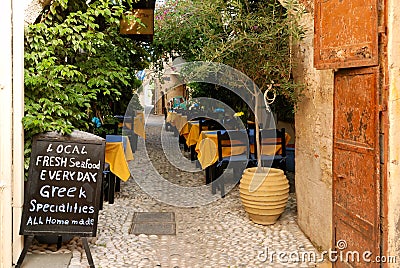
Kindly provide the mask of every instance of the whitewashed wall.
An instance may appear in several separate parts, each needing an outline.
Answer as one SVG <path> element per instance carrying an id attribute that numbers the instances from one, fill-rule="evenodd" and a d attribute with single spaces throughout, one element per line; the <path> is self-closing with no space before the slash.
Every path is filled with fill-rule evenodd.
<path id="1" fill-rule="evenodd" d="M 319 71 L 313 67 L 313 13 L 309 12 L 303 16 L 302 24 L 307 28 L 306 36 L 296 48 L 296 58 L 298 65 L 295 71 L 295 79 L 305 84 L 306 88 L 295 117 L 296 141 L 295 155 L 296 159 L 295 182 L 298 211 L 298 223 L 302 230 L 319 249 L 327 250 L 331 246 L 332 234 L 332 149 L 333 127 L 333 71 L 329 70 Z"/>

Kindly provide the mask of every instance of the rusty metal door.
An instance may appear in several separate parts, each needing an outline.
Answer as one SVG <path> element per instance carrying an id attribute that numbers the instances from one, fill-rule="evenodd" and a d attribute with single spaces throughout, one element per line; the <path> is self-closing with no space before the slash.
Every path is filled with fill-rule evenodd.
<path id="1" fill-rule="evenodd" d="M 314 39 L 314 64 L 317 69 L 340 68 L 344 68 L 366 66 L 376 66 L 378 63 L 378 7 L 377 0 L 315 0 Z"/>
<path id="2" fill-rule="evenodd" d="M 380 216 L 379 133 L 379 114 L 378 81 L 379 70 L 376 66 L 371 68 L 344 69 L 335 73 L 334 88 L 334 122 L 333 153 L 333 219 L 334 245 L 342 257 L 335 263 L 335 267 L 379 267 L 378 263 L 367 263 L 363 258 L 364 252 L 372 252 L 367 258 L 371 260 L 380 255 L 380 232 L 379 224 Z M 359 259 L 352 260 L 353 253 L 357 251 Z"/>

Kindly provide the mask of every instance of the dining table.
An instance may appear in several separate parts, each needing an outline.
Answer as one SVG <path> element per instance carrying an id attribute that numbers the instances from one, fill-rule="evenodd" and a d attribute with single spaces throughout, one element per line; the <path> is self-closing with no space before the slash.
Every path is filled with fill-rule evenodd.
<path id="1" fill-rule="evenodd" d="M 202 169 L 205 169 L 210 166 L 217 162 L 218 158 L 218 145 L 217 130 L 206 130 L 199 133 L 198 139 L 196 143 L 195 150 L 197 153 L 197 158 L 199 162 Z M 246 150 L 246 146 L 235 146 L 231 147 L 223 147 L 222 152 L 223 157 L 238 155 L 243 154 Z M 282 150 L 281 145 L 270 145 L 262 147 L 261 154 L 264 155 L 273 155 L 280 152 L 281 148 Z M 254 145 L 255 141 L 255 130 L 250 130 L 248 134 L 249 134 L 249 145 L 250 153 L 254 153 L 255 149 Z M 288 143 L 291 137 L 288 133 L 285 133 L 286 143 Z M 222 134 L 225 131 L 230 131 L 228 130 L 221 130 Z M 272 138 L 265 138 L 262 140 L 269 139 L 274 139 Z"/>
<path id="2" fill-rule="evenodd" d="M 138 111 L 137 110 L 136 115 L 134 118 L 134 133 L 143 138 L 144 139 L 146 138 L 145 127 L 145 116 L 143 111 Z"/>
<path id="3" fill-rule="evenodd" d="M 217 130 L 209 130 L 200 132 L 198 141 L 196 145 L 195 149 L 197 153 L 197 158 L 202 168 L 205 169 L 215 163 L 218 159 L 218 143 Z M 230 147 L 222 147 L 222 156 L 224 157 L 243 154 L 247 150 L 246 146 L 234 146 Z M 220 129 L 221 133 L 228 131 L 229 133 L 229 130 L 221 130 Z M 235 141 L 231 141 L 232 143 Z"/>
<path id="4" fill-rule="evenodd" d="M 136 111 L 136 113 L 133 119 L 133 130 L 135 134 L 143 138 L 144 139 L 146 138 L 145 127 L 145 119 L 144 112 L 142 111 Z M 124 121 L 119 123 L 118 127 L 127 129 L 132 130 L 132 123 L 125 119 L 125 117 L 124 116 Z"/>
<path id="5" fill-rule="evenodd" d="M 196 145 L 198 141 L 200 133 L 200 125 L 199 120 L 190 120 L 192 121 L 188 121 L 188 131 L 186 139 L 186 143 L 188 147 L 193 146 L 191 145 Z"/>
<path id="6" fill-rule="evenodd" d="M 105 157 L 105 162 L 110 165 L 110 171 L 123 181 L 127 181 L 130 177 L 130 172 L 128 162 L 134 160 L 134 158 L 130 143 L 130 142 L 127 136 L 120 136 L 125 140 L 120 142 L 110 141 L 106 140 Z"/>
<path id="7" fill-rule="evenodd" d="M 182 114 L 178 112 L 172 111 L 174 112 L 168 112 L 166 120 L 166 123 L 168 123 L 172 126 L 176 128 L 178 134 L 179 132 L 179 135 L 181 131 L 187 123 L 188 121 L 187 116 Z"/>
<path id="8" fill-rule="evenodd" d="M 182 132 L 187 124 L 188 120 L 186 115 L 183 115 L 178 113 L 174 121 L 174 125 L 176 128 L 180 136 L 181 135 L 183 134 Z"/>
<path id="9" fill-rule="evenodd" d="M 167 114 L 166 123 L 168 123 L 175 127 L 176 125 L 176 118 L 180 116 L 180 114 L 174 111 L 169 111 Z"/>

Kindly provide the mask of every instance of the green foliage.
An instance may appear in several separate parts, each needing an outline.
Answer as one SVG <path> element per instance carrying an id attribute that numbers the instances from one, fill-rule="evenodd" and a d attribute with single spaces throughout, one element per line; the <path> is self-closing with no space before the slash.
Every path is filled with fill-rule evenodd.
<path id="1" fill-rule="evenodd" d="M 292 78 L 292 67 L 291 50 L 292 44 L 303 36 L 302 28 L 297 24 L 298 19 L 302 12 L 291 0 L 285 1 L 287 6 L 283 7 L 278 0 L 255 1 L 247 0 L 213 0 L 207 1 L 192 0 L 188 1 L 169 1 L 165 7 L 157 12 L 154 43 L 155 51 L 155 59 L 158 63 L 158 68 L 161 68 L 162 60 L 176 54 L 180 55 L 188 61 L 205 61 L 222 63 L 241 71 L 253 80 L 263 92 L 272 85 L 272 90 L 282 101 L 279 105 L 290 106 L 292 111 L 299 98 L 302 86 L 295 83 Z"/>
<path id="2" fill-rule="evenodd" d="M 92 116 L 102 117 L 113 113 L 110 103 L 119 107 L 128 103 L 141 83 L 135 76 L 136 72 L 147 67 L 149 54 L 143 45 L 133 40 L 125 38 L 119 34 L 119 23 L 126 3 L 111 5 L 109 0 L 93 0 L 89 2 L 78 0 L 54 0 L 51 5 L 45 8 L 35 24 L 26 26 L 25 31 L 25 116 L 23 120 L 25 132 L 25 144 L 26 168 L 28 164 L 32 136 L 38 133 L 48 131 L 56 131 L 62 134 L 70 133 L 73 129 L 88 130 Z"/>
<path id="3" fill-rule="evenodd" d="M 244 112 L 244 116 L 240 117 L 245 125 L 248 118 L 248 111 L 250 110 L 246 103 L 241 100 L 240 96 L 236 95 L 230 90 L 221 86 L 205 83 L 196 83 L 198 82 L 189 84 L 190 90 L 190 98 L 198 98 L 203 97 L 212 98 L 220 101 L 226 104 L 235 111 L 239 111 Z"/>

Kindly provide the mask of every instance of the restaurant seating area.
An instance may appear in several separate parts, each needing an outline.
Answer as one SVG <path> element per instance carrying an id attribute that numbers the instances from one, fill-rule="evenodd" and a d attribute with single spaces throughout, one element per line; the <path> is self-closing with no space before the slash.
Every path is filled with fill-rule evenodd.
<path id="1" fill-rule="evenodd" d="M 133 155 L 137 148 L 138 137 L 145 138 L 144 121 L 144 113 L 141 111 L 134 111 L 132 116 L 126 116 L 115 115 L 115 123 L 106 123 L 101 125 L 100 136 L 104 138 L 106 142 L 105 153 L 105 163 L 103 173 L 102 193 L 101 200 L 112 204 L 114 203 L 115 193 L 120 191 L 120 187 L 121 181 L 126 182 L 131 176 L 128 163 L 134 159 Z M 102 208 L 102 202 L 99 207 Z"/>
<path id="2" fill-rule="evenodd" d="M 183 154 L 189 154 L 189 158 L 198 168 L 204 172 L 204 184 L 210 185 L 212 194 L 220 193 L 221 197 L 225 197 L 227 179 L 224 175 L 225 170 L 231 170 L 232 178 L 229 179 L 229 183 L 238 183 L 245 168 L 255 166 L 261 161 L 262 166 L 269 166 L 282 169 L 286 172 L 286 146 L 291 137 L 283 129 L 260 129 L 260 144 L 256 143 L 254 122 L 248 121 L 246 126 L 238 124 L 238 118 L 226 116 L 222 113 L 201 113 L 201 111 L 179 110 L 168 112 L 164 123 L 166 131 L 170 131 L 177 138 Z M 106 141 L 106 147 L 102 199 L 113 205 L 115 193 L 120 191 L 121 181 L 125 182 L 131 177 L 128 163 L 134 159 L 134 154 L 137 149 L 138 137 L 146 138 L 145 129 L 145 119 L 143 111 L 135 111 L 132 116 L 116 116 L 117 122 L 113 124 L 106 124 L 102 126 L 107 130 L 103 136 Z M 261 154 L 259 159 L 256 152 L 260 146 Z"/>
<path id="3" fill-rule="evenodd" d="M 239 181 L 243 171 L 246 167 L 257 166 L 259 160 L 262 166 L 269 166 L 281 169 L 286 173 L 286 146 L 290 139 L 290 135 L 286 133 L 284 128 L 280 129 L 260 129 L 260 144 L 256 143 L 254 122 L 248 122 L 244 128 L 234 120 L 240 120 L 233 117 L 227 119 L 223 114 L 217 115 L 216 114 L 200 113 L 197 111 L 184 110 L 186 111 L 169 111 L 165 121 L 166 129 L 173 132 L 179 139 L 183 152 L 190 151 L 190 160 L 196 163 L 198 167 L 204 171 L 205 184 L 211 184 L 211 190 L 214 195 L 218 190 L 223 198 L 226 194 L 225 189 L 225 179 L 222 175 L 224 170 L 229 169 L 233 169 L 233 182 L 236 183 Z M 260 147 L 261 153 L 260 158 L 257 157 L 257 147 Z"/>

